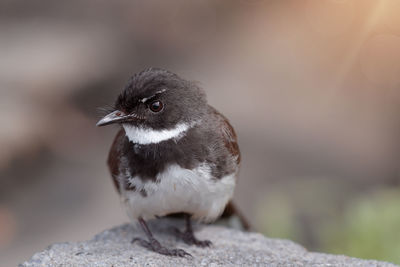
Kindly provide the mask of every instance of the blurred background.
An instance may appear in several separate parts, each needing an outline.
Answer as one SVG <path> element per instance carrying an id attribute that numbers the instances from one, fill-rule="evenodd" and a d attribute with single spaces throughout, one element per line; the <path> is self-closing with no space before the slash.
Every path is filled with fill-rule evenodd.
<path id="1" fill-rule="evenodd" d="M 116 127 L 95 128 L 99 116 L 98 107 L 112 104 L 132 73 L 150 66 L 164 67 L 190 79 L 200 81 L 208 94 L 209 102 L 227 116 L 237 131 L 243 158 L 241 174 L 234 200 L 256 229 L 270 237 L 289 238 L 312 250 L 400 263 L 400 0 L 249 0 L 93 1 L 40 1 L 0 0 L 0 266 L 12 266 L 30 258 L 32 254 L 55 242 L 85 240 L 102 230 L 128 221 L 112 183 L 105 163 L 109 147 L 117 131 Z"/>

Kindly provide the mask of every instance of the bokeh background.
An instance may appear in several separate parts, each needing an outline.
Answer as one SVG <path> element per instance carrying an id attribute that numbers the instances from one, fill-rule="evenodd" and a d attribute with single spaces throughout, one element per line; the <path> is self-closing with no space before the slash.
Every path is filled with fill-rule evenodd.
<path id="1" fill-rule="evenodd" d="M 54 242 L 85 240 L 102 230 L 127 221 L 105 165 L 107 154 L 117 127 L 95 128 L 99 116 L 98 107 L 112 104 L 130 75 L 146 67 L 155 66 L 167 68 L 189 79 L 200 81 L 207 92 L 210 103 L 226 115 L 237 131 L 243 156 L 243 163 L 235 200 L 256 230 L 272 237 L 289 238 L 312 250 L 383 260 L 400 264 L 400 0 L 249 0 L 93 1 L 40 1 L 0 0 L 0 266 L 14 266 Z"/>

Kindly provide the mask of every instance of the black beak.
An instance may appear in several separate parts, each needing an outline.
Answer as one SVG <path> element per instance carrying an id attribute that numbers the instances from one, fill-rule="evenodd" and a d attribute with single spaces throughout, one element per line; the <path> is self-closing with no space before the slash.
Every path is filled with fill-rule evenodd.
<path id="1" fill-rule="evenodd" d="M 115 123 L 131 122 L 145 120 L 145 117 L 137 115 L 138 114 L 133 113 L 127 114 L 119 110 L 116 110 L 112 112 L 103 117 L 102 119 L 97 122 L 96 126 L 103 126 Z"/>
<path id="2" fill-rule="evenodd" d="M 103 126 L 111 124 L 125 121 L 126 119 L 132 117 L 118 110 L 115 111 L 110 113 L 105 116 L 100 120 L 97 122 L 96 126 Z"/>

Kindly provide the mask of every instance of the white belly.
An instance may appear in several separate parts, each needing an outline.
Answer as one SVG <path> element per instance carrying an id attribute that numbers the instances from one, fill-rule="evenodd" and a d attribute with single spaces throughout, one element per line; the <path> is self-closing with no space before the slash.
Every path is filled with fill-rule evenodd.
<path id="1" fill-rule="evenodd" d="M 157 176 L 157 182 L 148 182 L 144 183 L 136 177 L 129 179 L 129 182 L 136 187 L 136 191 L 126 191 L 122 190 L 123 201 L 126 205 L 128 216 L 135 221 L 139 216 L 145 219 L 151 219 L 157 216 L 162 216 L 173 213 L 184 212 L 192 214 L 194 218 L 202 221 L 209 222 L 215 220 L 223 211 L 228 201 L 232 198 L 236 181 L 236 172 L 216 180 L 212 178 L 209 167 L 203 164 L 193 170 L 185 169 L 177 165 L 171 165 L 162 173 Z M 147 192 L 146 196 L 139 191 L 143 189 Z"/>

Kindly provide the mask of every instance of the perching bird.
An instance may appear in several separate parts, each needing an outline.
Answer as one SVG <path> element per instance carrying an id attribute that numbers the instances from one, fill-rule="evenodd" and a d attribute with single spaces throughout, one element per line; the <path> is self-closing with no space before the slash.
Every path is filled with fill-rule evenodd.
<path id="1" fill-rule="evenodd" d="M 186 229 L 182 232 L 178 230 L 176 232 L 186 243 L 203 247 L 212 244 L 207 240 L 198 240 L 194 235 L 191 224 L 191 218 L 204 222 L 211 222 L 217 219 L 223 212 L 233 195 L 240 163 L 240 154 L 236 134 L 227 119 L 214 108 L 207 104 L 205 92 L 195 83 L 183 79 L 169 71 L 157 68 L 149 68 L 131 77 L 123 91 L 116 100 L 113 111 L 100 120 L 96 125 L 101 126 L 117 123 L 122 126 L 115 138 L 109 153 L 108 164 L 114 183 L 126 206 L 128 215 L 134 221 L 138 221 L 148 239 L 134 238 L 144 247 L 165 255 L 184 256 L 189 254 L 181 249 L 166 248 L 156 240 L 146 224 L 146 220 L 178 213 L 184 214 L 186 221 Z"/>

